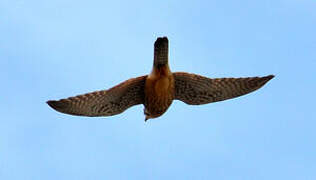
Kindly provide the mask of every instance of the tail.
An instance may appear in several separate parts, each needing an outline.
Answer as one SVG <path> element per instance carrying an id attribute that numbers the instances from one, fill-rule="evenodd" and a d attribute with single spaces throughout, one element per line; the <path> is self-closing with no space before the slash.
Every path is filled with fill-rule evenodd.
<path id="1" fill-rule="evenodd" d="M 155 41 L 154 48 L 154 66 L 160 66 L 168 64 L 168 38 L 166 37 L 160 37 Z"/>

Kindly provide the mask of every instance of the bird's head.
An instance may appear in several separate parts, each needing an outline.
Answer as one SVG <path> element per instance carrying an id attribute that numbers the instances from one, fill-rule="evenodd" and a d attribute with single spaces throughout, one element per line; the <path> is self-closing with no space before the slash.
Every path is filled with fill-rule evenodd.
<path id="1" fill-rule="evenodd" d="M 153 118 L 146 109 L 147 108 L 144 108 L 145 122 L 150 119 Z"/>

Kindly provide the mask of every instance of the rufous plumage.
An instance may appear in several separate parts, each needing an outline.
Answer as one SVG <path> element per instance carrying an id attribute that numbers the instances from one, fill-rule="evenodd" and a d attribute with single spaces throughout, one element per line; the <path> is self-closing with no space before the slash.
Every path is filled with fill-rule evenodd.
<path id="1" fill-rule="evenodd" d="M 169 45 L 167 37 L 163 37 L 157 39 L 154 45 L 154 58 L 153 69 L 149 75 L 133 78 L 119 84 L 107 90 L 99 91 L 62 99 L 57 101 L 53 100 L 47 101 L 48 105 L 54 109 L 60 112 L 73 115 L 94 117 L 99 116 L 111 116 L 121 113 L 131 106 L 142 104 L 144 105 L 145 122 L 149 119 L 159 117 L 165 113 L 174 100 L 179 100 L 191 105 L 200 105 L 224 100 L 233 98 L 253 92 L 261 87 L 275 76 L 271 75 L 262 77 L 232 78 L 217 78 L 213 79 L 194 74 L 183 72 L 172 73 L 169 67 L 168 46 Z"/>

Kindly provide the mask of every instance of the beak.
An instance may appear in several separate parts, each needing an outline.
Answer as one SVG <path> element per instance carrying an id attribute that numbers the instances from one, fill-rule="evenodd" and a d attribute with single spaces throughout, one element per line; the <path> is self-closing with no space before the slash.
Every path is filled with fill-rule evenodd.
<path id="1" fill-rule="evenodd" d="M 145 122 L 149 119 L 146 115 L 145 120 Z"/>

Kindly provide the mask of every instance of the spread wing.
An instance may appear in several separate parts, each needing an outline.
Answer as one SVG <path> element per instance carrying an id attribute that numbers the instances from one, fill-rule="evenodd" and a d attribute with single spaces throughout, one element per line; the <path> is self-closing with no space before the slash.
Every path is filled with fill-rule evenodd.
<path id="1" fill-rule="evenodd" d="M 131 79 L 130 79 L 108 90 L 98 91 L 93 92 L 85 94 L 67 98 L 56 101 L 52 100 L 46 102 L 48 105 L 57 111 L 68 114 L 82 116 L 108 116 L 115 115 L 121 113 L 131 106 L 144 103 L 144 89 L 145 81 L 147 76 L 143 76 Z"/>
<path id="2" fill-rule="evenodd" d="M 193 105 L 197 105 L 210 103 L 224 100 L 233 98 L 250 93 L 258 89 L 274 77 L 273 75 L 262 77 L 233 78 L 218 78 L 212 79 L 198 75 L 181 72 L 176 72 L 178 73 L 173 73 L 175 80 L 175 99 L 180 100 L 188 104 Z"/>

